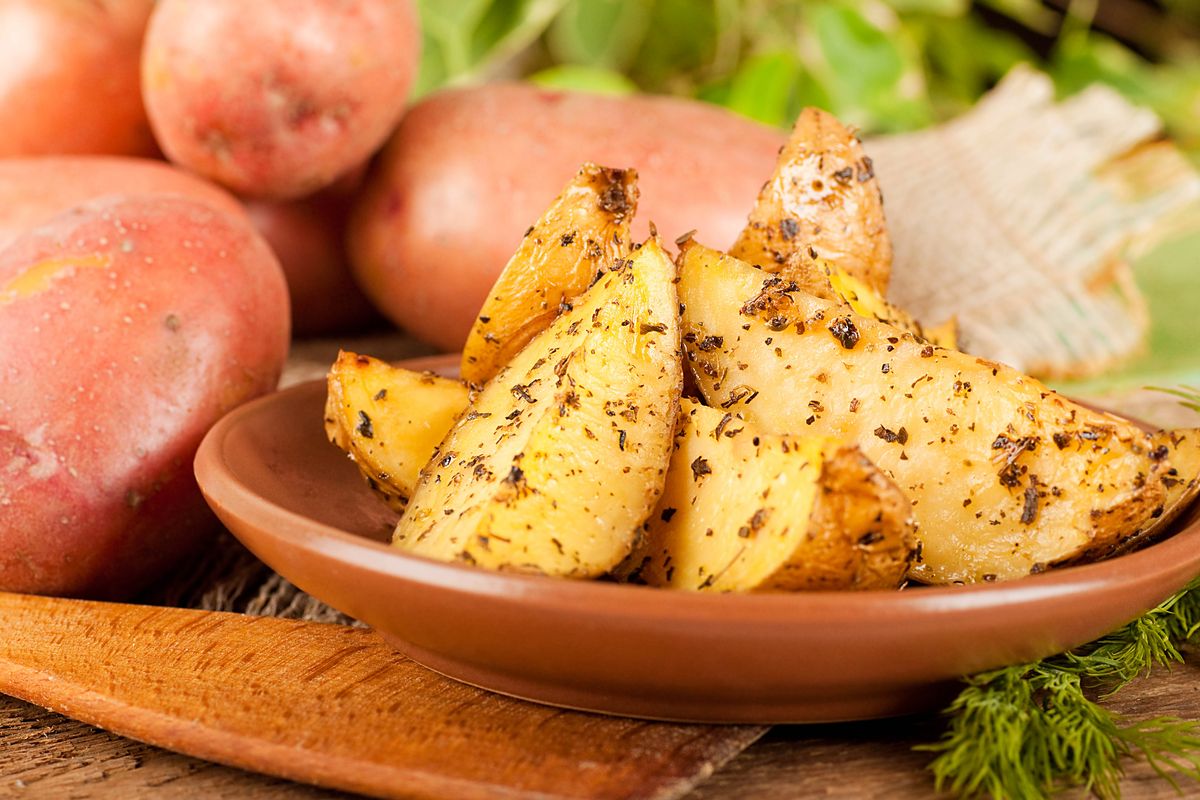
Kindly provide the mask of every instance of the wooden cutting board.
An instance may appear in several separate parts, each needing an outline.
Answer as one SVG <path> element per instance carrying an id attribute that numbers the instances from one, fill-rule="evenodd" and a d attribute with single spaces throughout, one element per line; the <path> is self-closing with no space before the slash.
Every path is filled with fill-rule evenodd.
<path id="1" fill-rule="evenodd" d="M 561 710 L 503 697 L 444 678 L 397 654 L 367 629 L 235 614 L 0 594 L 0 691 L 122 735 L 209 760 L 328 787 L 391 798 L 596 798 L 678 798 L 759 737 L 766 728 L 656 723 Z"/>

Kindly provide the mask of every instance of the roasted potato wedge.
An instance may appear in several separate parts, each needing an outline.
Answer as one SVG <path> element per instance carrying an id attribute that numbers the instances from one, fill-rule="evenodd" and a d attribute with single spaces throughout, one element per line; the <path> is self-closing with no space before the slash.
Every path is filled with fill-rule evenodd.
<path id="1" fill-rule="evenodd" d="M 847 312 L 843 307 L 811 295 L 734 258 L 694 245 L 683 254 L 680 281 L 684 343 L 689 365 L 708 404 L 737 412 L 770 433 L 830 435 L 858 445 L 912 500 L 921 549 L 909 574 L 927 584 L 1003 580 L 1034 573 L 1081 555 L 1109 551 L 1148 522 L 1166 500 L 1161 478 L 1170 465 L 1165 458 L 1155 459 L 1155 440 L 1126 420 L 1067 401 L 1037 381 L 1002 365 L 929 344 L 892 326 Z"/>
<path id="2" fill-rule="evenodd" d="M 395 510 L 403 512 L 415 487 L 419 473 L 468 403 L 468 390 L 463 382 L 428 373 L 406 370 L 368 356 L 341 351 L 327 376 L 328 391 L 325 412 L 325 430 L 331 442 L 346 452 L 357 465 L 370 486 Z"/>
<path id="3" fill-rule="evenodd" d="M 488 380 L 596 279 L 597 275 L 609 269 L 616 259 L 625 257 L 631 251 L 630 227 L 637 205 L 636 171 L 600 167 L 588 162 L 529 231 L 493 286 L 479 313 L 463 348 L 461 375 L 465 380 L 481 384 Z"/>
<path id="4" fill-rule="evenodd" d="M 784 269 L 792 255 L 809 252 L 884 296 L 889 282 L 893 249 L 885 225 L 882 197 L 870 158 L 865 154 L 859 140 L 831 114 L 815 108 L 805 108 L 799 116 L 787 144 L 781 149 L 774 174 L 762 188 L 748 223 L 729 252 L 736 257 L 774 273 Z"/>
<path id="5" fill-rule="evenodd" d="M 944 347 L 957 347 L 957 326 L 953 321 L 925 329 L 911 315 L 885 300 L 893 254 L 883 215 L 882 198 L 871 163 L 857 138 L 833 116 L 814 107 L 803 110 L 785 147 L 780 152 L 774 175 L 763 187 L 748 222 L 730 251 L 731 255 L 798 284 L 806 292 L 831 301 L 845 301 L 858 314 L 884 321 Z"/>
<path id="6" fill-rule="evenodd" d="M 760 434 L 738 414 L 723 412 L 684 398 L 664 493 L 643 528 L 643 540 L 615 574 L 633 582 L 687 590 L 740 591 L 895 588 L 902 582 L 915 544 L 910 504 L 902 492 L 855 448 L 824 437 L 785 437 Z"/>
<path id="7" fill-rule="evenodd" d="M 1175 520 L 1195 502 L 1200 493 L 1200 429 L 1161 430 L 1153 434 L 1155 447 L 1151 454 L 1152 458 L 1167 460 L 1168 465 L 1161 478 L 1165 491 L 1165 497 L 1160 510 L 1134 534 L 1110 552 L 1098 554 L 1105 557 L 1129 551 L 1157 537 Z"/>
<path id="8" fill-rule="evenodd" d="M 592 577 L 608 573 L 630 553 L 638 528 L 654 507 L 663 488 L 682 384 L 675 268 L 653 238 L 629 261 L 620 261 L 491 380 L 452 429 L 419 481 L 408 508 L 395 530 L 394 544 L 417 554 L 483 566 L 574 577 Z"/>

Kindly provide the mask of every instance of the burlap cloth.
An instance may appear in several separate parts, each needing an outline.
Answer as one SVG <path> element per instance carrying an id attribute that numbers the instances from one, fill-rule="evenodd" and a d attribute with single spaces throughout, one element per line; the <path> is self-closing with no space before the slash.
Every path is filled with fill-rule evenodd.
<path id="1" fill-rule="evenodd" d="M 886 216 L 896 251 L 890 297 L 921 320 L 934 324 L 955 315 L 962 329 L 963 349 L 1051 378 L 1091 374 L 1138 353 L 1147 334 L 1146 306 L 1132 277 L 1131 260 L 1150 243 L 1200 218 L 1200 179 L 1171 144 L 1157 140 L 1161 125 L 1151 112 L 1131 106 L 1112 90 L 1096 86 L 1059 103 L 1048 78 L 1030 69 L 1017 68 L 968 115 L 926 131 L 867 141 L 886 200 Z M 202 558 L 174 574 L 148 598 L 153 603 L 351 624 L 350 619 L 290 585 L 223 532 Z M 428 354 L 428 349 L 398 333 L 351 340 L 296 343 L 282 385 L 323 377 L 339 346 L 393 361 Z M 1162 426 L 1195 426 L 1200 418 L 1160 393 L 1136 391 L 1086 399 Z"/>

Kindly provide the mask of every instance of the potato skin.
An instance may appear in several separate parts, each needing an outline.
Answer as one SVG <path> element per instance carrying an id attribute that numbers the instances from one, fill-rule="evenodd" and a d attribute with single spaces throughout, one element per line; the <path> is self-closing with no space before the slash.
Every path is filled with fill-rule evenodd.
<path id="1" fill-rule="evenodd" d="M 241 203 L 220 187 L 163 162 L 147 159 L 110 156 L 45 156 L 0 160 L 0 249 L 34 226 L 77 205 L 110 194 L 156 194 L 177 195 L 194 199 L 236 217 L 243 217 L 245 212 Z"/>
<path id="2" fill-rule="evenodd" d="M 0 119 L 0 157 L 52 154 L 151 154 L 156 150 L 143 107 L 139 79 L 139 65 L 143 32 L 155 0 L 0 0 Z"/>
<path id="3" fill-rule="evenodd" d="M 633 236 L 641 241 L 652 221 L 667 241 L 695 228 L 706 241 L 731 243 L 741 229 L 764 178 L 772 173 L 778 149 L 785 137 L 779 132 L 704 103 L 664 97 L 613 98 L 579 93 L 553 92 L 522 84 L 495 84 L 438 93 L 409 110 L 383 153 L 353 214 L 350 237 L 352 267 L 369 298 L 394 322 L 424 340 L 450 351 L 460 348 L 485 296 L 528 228 L 585 161 L 637 169 L 641 196 Z"/>
<path id="4" fill-rule="evenodd" d="M 632 246 L 630 227 L 637 205 L 636 171 L 601 167 L 588 162 L 529 230 L 508 262 L 477 315 L 463 348 L 460 376 L 477 385 L 486 382 L 595 281 L 617 259 L 628 255 Z"/>
<path id="5" fill-rule="evenodd" d="M 244 195 L 287 199 L 308 195 L 329 184 L 365 160 L 382 144 L 400 117 L 417 68 L 421 40 L 411 0 L 293 0 L 289 2 L 247 3 L 242 0 L 160 0 L 148 26 L 142 64 L 142 88 L 153 130 L 167 157 Z"/>
<path id="6" fill-rule="evenodd" d="M 354 281 L 346 258 L 343 238 L 349 200 L 323 192 L 311 197 L 290 201 L 248 200 L 246 210 L 255 227 L 268 243 L 279 260 L 287 279 L 294 331 L 297 336 L 314 336 L 361 331 L 384 322 Z"/>
<path id="7" fill-rule="evenodd" d="M 70 210 L 25 235 L 0 253 L 0 341 L 13 344 L 0 349 L 0 471 L 0 590 L 103 597 L 127 597 L 198 546 L 214 524 L 192 476 L 192 458 L 203 434 L 224 412 L 275 387 L 289 345 L 286 288 L 276 260 L 246 222 L 189 200 L 150 196 L 108 197 Z"/>
<path id="8" fill-rule="evenodd" d="M 790 139 L 780 154 L 777 167 L 761 191 L 744 230 L 729 251 L 735 257 L 794 280 L 786 264 L 793 255 L 811 253 L 814 259 L 822 259 L 885 297 L 890 276 L 892 249 L 884 218 L 882 197 L 871 161 L 856 136 L 829 113 L 812 107 L 803 110 L 796 122 Z"/>

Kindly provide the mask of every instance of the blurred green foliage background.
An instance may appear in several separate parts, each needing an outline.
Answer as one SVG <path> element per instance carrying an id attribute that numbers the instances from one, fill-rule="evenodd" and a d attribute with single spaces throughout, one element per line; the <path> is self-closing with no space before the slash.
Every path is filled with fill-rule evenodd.
<path id="1" fill-rule="evenodd" d="M 969 107 L 1017 62 L 1030 62 L 1049 74 L 1064 96 L 1096 81 L 1112 86 L 1134 103 L 1151 107 L 1163 120 L 1167 132 L 1200 167 L 1200 0 L 749 0 L 419 0 L 425 39 L 418 94 L 446 85 L 505 77 L 523 77 L 549 87 L 620 93 L 644 91 L 698 97 L 771 125 L 787 127 L 804 105 L 820 105 L 868 134 L 912 130 L 953 116 Z M 1138 279 L 1148 297 L 1154 322 L 1146 355 L 1120 371 L 1073 390 L 1092 391 L 1163 382 L 1200 382 L 1200 237 L 1199 233 L 1163 246 L 1138 263 Z"/>
<path id="2" fill-rule="evenodd" d="M 687 95 L 711 101 L 768 124 L 787 126 L 805 104 L 821 105 L 869 133 L 914 129 L 953 115 L 968 107 L 1016 62 L 1029 61 L 1049 73 L 1065 94 L 1097 80 L 1113 86 L 1134 102 L 1152 107 L 1166 122 L 1171 135 L 1192 154 L 1200 154 L 1200 0 L 806 0 L 420 0 L 426 42 L 418 91 L 499 74 L 528 76 L 543 85 L 613 92 L 641 91 Z"/>

